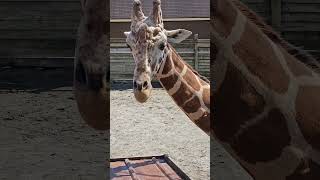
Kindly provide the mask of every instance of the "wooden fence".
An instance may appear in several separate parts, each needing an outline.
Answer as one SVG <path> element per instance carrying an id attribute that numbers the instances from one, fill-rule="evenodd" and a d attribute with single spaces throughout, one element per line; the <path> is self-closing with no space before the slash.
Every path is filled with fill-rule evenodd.
<path id="1" fill-rule="evenodd" d="M 78 25 L 80 21 L 80 0 L 0 0 L 0 65 L 29 66 L 58 67 L 69 67 L 73 65 L 73 60 L 76 34 Z"/>
<path id="2" fill-rule="evenodd" d="M 198 39 L 196 34 L 193 39 L 189 39 L 182 42 L 178 44 L 172 45 L 177 51 L 182 58 L 193 67 L 202 75 L 209 77 L 210 75 L 210 39 Z M 132 79 L 133 75 L 134 67 L 134 61 L 132 55 L 130 51 L 127 47 L 124 39 L 111 39 L 111 44 L 110 49 L 111 53 L 110 60 L 110 78 L 113 80 L 117 80 L 121 79 L 123 80 Z"/>
<path id="3" fill-rule="evenodd" d="M 260 15 L 271 25 L 282 34 L 283 37 L 291 43 L 295 45 L 303 48 L 309 51 L 318 58 L 320 57 L 320 46 L 318 45 L 320 40 L 320 0 L 241 0 L 246 4 L 252 9 Z"/>

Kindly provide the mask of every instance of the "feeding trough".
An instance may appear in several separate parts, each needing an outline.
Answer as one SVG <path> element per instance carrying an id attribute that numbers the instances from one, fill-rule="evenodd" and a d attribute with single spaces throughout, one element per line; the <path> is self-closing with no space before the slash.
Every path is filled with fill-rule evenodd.
<path id="1" fill-rule="evenodd" d="M 110 165 L 111 179 L 114 180 L 172 180 L 191 180 L 178 166 L 173 163 L 167 155 L 163 155 L 161 156 L 138 157 L 126 158 L 119 158 L 110 160 Z"/>

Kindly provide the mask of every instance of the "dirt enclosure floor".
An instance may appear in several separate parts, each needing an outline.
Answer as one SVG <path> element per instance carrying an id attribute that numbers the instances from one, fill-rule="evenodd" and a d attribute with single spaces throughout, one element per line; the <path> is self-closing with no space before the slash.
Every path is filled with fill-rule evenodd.
<path id="1" fill-rule="evenodd" d="M 106 179 L 108 170 L 105 165 L 108 152 L 109 134 L 95 131 L 87 126 L 81 119 L 71 90 L 72 78 L 67 79 L 64 77 L 72 77 L 72 70 L 59 73 L 56 70 L 52 71 L 40 69 L 36 70 L 23 70 L 15 71 L 0 68 L 0 179 L 35 180 L 54 180 L 58 179 L 77 180 L 95 180 Z M 191 179 L 200 180 L 212 179 L 217 180 L 248 180 L 249 178 L 215 141 L 211 141 L 211 152 L 210 150 L 210 138 L 194 125 L 177 107 L 163 89 L 155 89 L 150 100 L 145 104 L 140 104 L 135 101 L 129 84 L 116 84 L 111 92 L 111 111 L 110 154 L 112 158 L 124 157 L 158 155 L 167 154 Z M 209 165 L 210 157 L 212 162 L 211 167 L 213 177 L 210 178 Z"/>
<path id="2" fill-rule="evenodd" d="M 111 91 L 111 149 L 110 153 L 112 158 L 138 156 L 144 156 L 168 154 L 171 159 L 185 172 L 193 179 L 209 179 L 210 153 L 210 144 L 209 137 L 199 129 L 193 125 L 183 112 L 181 112 L 164 90 L 154 89 L 152 93 L 152 98 L 145 104 L 141 104 L 135 101 L 132 90 L 115 91 Z"/>
<path id="3" fill-rule="evenodd" d="M 91 180 L 106 179 L 107 174 L 106 161 L 109 138 L 109 134 L 98 132 L 87 126 L 82 120 L 79 115 L 70 85 L 72 85 L 72 70 L 18 69 L 0 68 L 0 180 Z"/>
<path id="4" fill-rule="evenodd" d="M 214 176 L 210 178 L 210 138 L 189 120 L 185 114 L 177 107 L 171 98 L 163 89 L 153 89 L 152 96 L 147 102 L 143 104 L 136 102 L 131 89 L 123 90 L 111 90 L 111 131 L 110 154 L 112 158 L 139 156 L 147 156 L 167 154 L 191 179 L 198 180 L 205 180 L 209 179 L 220 180 L 246 180 L 251 179 L 239 167 L 225 152 L 217 142 L 211 140 L 212 149 L 211 153 L 212 167 L 212 173 Z"/>
<path id="5" fill-rule="evenodd" d="M 106 157 L 107 134 L 97 132 L 88 127 L 82 121 L 77 111 L 73 97 L 72 92 L 68 91 L 51 91 L 37 94 L 24 92 L 6 93 L 0 93 L 0 100 L 1 117 L 0 132 L 0 179 L 36 179 L 105 179 L 107 170 L 104 166 Z"/>

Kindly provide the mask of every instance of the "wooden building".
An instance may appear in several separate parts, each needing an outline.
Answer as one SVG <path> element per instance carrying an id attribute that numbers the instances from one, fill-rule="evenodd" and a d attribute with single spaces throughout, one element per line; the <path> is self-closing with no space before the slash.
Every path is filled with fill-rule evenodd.
<path id="1" fill-rule="evenodd" d="M 76 33 L 80 18 L 80 0 L 0 0 L 0 66 L 6 65 L 25 66 L 66 67 L 73 67 L 73 62 L 74 50 Z M 268 23 L 272 24 L 280 31 L 285 39 L 296 45 L 311 51 L 314 55 L 319 56 L 320 47 L 317 42 L 320 42 L 320 0 L 241 0 L 266 19 Z M 163 15 L 166 20 L 165 24 L 167 29 L 185 28 L 190 30 L 199 35 L 199 39 L 205 39 L 209 37 L 208 17 L 209 0 L 163 0 Z M 129 29 L 129 22 L 132 0 L 111 0 L 111 37 L 123 38 L 122 32 Z M 151 5 L 151 0 L 142 0 L 146 12 L 149 13 Z"/>
<path id="2" fill-rule="evenodd" d="M 187 29 L 191 31 L 195 34 L 199 34 L 199 39 L 209 39 L 210 33 L 210 28 L 209 30 L 210 22 L 210 0 L 162 0 L 162 6 L 163 16 L 166 29 L 174 29 L 183 28 Z M 132 9 L 132 0 L 111 0 L 110 8 L 111 12 L 110 17 L 111 17 L 110 32 L 111 38 L 124 38 L 123 33 L 124 31 L 128 31 L 130 28 L 130 21 Z M 152 0 L 141 0 L 144 13 L 148 16 L 152 7 Z"/>

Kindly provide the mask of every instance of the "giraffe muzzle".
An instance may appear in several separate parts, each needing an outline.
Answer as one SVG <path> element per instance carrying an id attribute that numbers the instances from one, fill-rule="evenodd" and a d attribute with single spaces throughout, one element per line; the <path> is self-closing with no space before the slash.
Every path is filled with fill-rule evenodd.
<path id="1" fill-rule="evenodd" d="M 133 86 L 134 86 L 133 90 L 134 88 L 134 95 L 137 101 L 141 103 L 143 103 L 147 101 L 149 99 L 151 92 L 152 87 L 151 86 L 149 82 L 148 81 L 142 82 L 144 83 L 139 83 L 135 81 L 134 80 Z"/>

